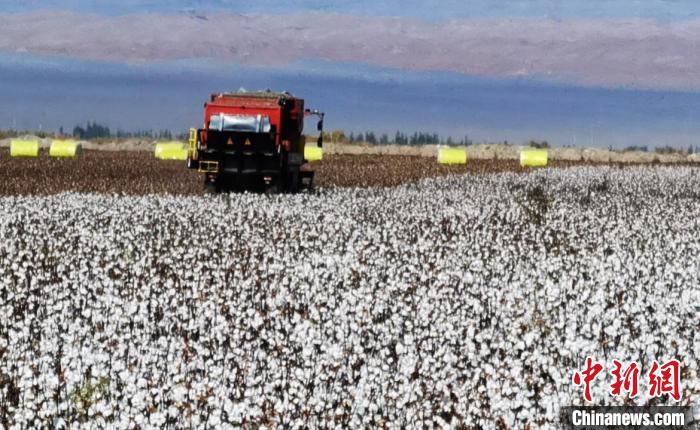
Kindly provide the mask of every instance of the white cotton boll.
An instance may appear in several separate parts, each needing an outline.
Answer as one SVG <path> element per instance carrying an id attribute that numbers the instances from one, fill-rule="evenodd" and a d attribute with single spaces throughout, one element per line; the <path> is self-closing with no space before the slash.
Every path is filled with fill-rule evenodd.
<path id="1" fill-rule="evenodd" d="M 131 401 L 131 403 L 134 409 L 141 411 L 145 410 L 148 405 L 146 399 L 146 393 L 139 391 L 138 391 L 132 396 Z"/>
<path id="2" fill-rule="evenodd" d="M 610 336 L 614 336 L 618 333 L 620 329 L 621 323 L 619 319 L 614 319 L 613 322 L 604 329 L 605 333 Z"/>
<path id="3" fill-rule="evenodd" d="M 681 292 L 681 304 L 687 306 L 690 311 L 700 312 L 700 290 L 692 290 L 688 289 Z"/>
<path id="4" fill-rule="evenodd" d="M 470 271 L 473 272 L 477 273 L 482 271 L 484 267 L 484 263 L 480 260 L 476 260 L 472 261 L 469 267 Z"/>
<path id="5" fill-rule="evenodd" d="M 57 413 L 67 417 L 71 392 L 106 377 L 108 395 L 88 410 L 94 420 L 102 413 L 107 427 L 122 428 L 158 428 L 159 413 L 194 428 L 252 425 L 271 419 L 271 426 L 295 426 L 293 419 L 311 411 L 309 427 L 400 427 L 425 419 L 429 426 L 495 428 L 500 417 L 508 428 L 557 426 L 559 405 L 578 402 L 582 392 L 571 384 L 571 373 L 587 355 L 643 362 L 700 354 L 695 342 L 698 244 L 697 171 L 691 168 L 578 166 L 564 169 L 543 169 L 524 174 L 505 173 L 445 177 L 393 188 L 359 189 L 325 189 L 316 194 L 270 196 L 251 194 L 212 198 L 155 195 L 136 197 L 73 193 L 61 196 L 0 198 L 0 236 L 4 237 L 0 273 L 33 278 L 29 283 L 0 274 L 0 317 L 10 322 L 7 340 L 0 335 L 0 348 L 7 349 L 0 372 L 14 378 L 23 394 L 37 383 L 51 391 L 62 387 Z M 26 408 L 39 417 L 52 416 L 53 392 L 23 396 L 24 406 L 12 411 L 12 418 L 21 423 Z M 531 221 L 538 204 L 530 200 L 537 185 L 551 201 L 541 224 Z M 696 363 L 685 364 L 684 386 L 693 392 L 698 369 Z M 29 321 L 38 321 L 42 340 L 34 345 Z M 26 301 L 25 317 L 13 317 L 16 304 Z M 58 356 L 65 381 L 57 378 L 53 363 Z M 460 418 L 446 419 L 438 413 L 453 408 Z M 607 399 L 605 383 L 593 395 Z M 199 401 L 215 409 L 210 414 L 198 407 Z M 62 279 L 49 287 L 43 286 L 56 276 Z M 76 428 L 94 423 L 66 423 Z"/>
<path id="6" fill-rule="evenodd" d="M 187 398 L 188 392 L 187 388 L 181 385 L 177 385 L 173 390 L 172 393 L 172 397 L 175 402 L 181 403 L 185 402 L 186 398 Z"/>
<path id="7" fill-rule="evenodd" d="M 529 348 L 533 345 L 537 335 L 534 331 L 530 331 L 523 336 L 523 340 L 527 348 Z"/>
<path id="8" fill-rule="evenodd" d="M 399 341 L 396 346 L 396 353 L 399 355 L 403 355 L 407 350 L 405 346 L 401 343 Z"/>
<path id="9" fill-rule="evenodd" d="M 128 315 L 136 315 L 138 311 L 138 304 L 133 302 L 129 303 L 128 303 L 125 310 Z"/>
<path id="10" fill-rule="evenodd" d="M 134 416 L 133 419 L 138 426 L 141 427 L 145 426 L 146 424 L 146 418 L 142 415 L 139 413 Z"/>
<path id="11" fill-rule="evenodd" d="M 136 386 L 140 389 L 142 389 L 147 388 L 148 384 L 145 378 L 139 378 L 138 379 L 136 382 Z"/>
<path id="12" fill-rule="evenodd" d="M 167 411 L 167 416 L 173 418 L 179 417 L 181 414 L 180 410 L 176 407 L 174 405 L 170 405 Z"/>
<path id="13" fill-rule="evenodd" d="M 61 417 L 54 417 L 52 421 L 52 424 L 53 428 L 59 429 L 67 427 L 67 424 L 65 420 Z"/>
<path id="14" fill-rule="evenodd" d="M 154 412 L 150 414 L 149 419 L 149 423 L 153 426 L 157 428 L 162 428 L 166 422 L 166 415 L 160 412 Z"/>
<path id="15" fill-rule="evenodd" d="M 132 378 L 132 377 L 131 373 L 126 370 L 123 370 L 118 373 L 119 379 L 125 382 L 131 380 Z"/>
<path id="16" fill-rule="evenodd" d="M 264 323 L 264 321 L 258 313 L 254 313 L 253 316 L 253 318 L 251 322 L 251 326 L 256 329 L 259 329 Z"/>

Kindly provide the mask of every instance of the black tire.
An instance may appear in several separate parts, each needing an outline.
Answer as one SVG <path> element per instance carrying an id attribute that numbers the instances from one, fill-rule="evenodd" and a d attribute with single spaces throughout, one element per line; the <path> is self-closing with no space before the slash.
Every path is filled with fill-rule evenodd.
<path id="1" fill-rule="evenodd" d="M 210 181 L 205 178 L 204 187 L 204 194 L 210 195 L 213 194 L 218 194 L 220 190 L 220 189 L 216 181 Z"/>
<path id="2" fill-rule="evenodd" d="M 277 184 L 273 183 L 273 184 L 266 185 L 264 188 L 264 193 L 270 195 L 279 193 L 279 187 Z"/>
<path id="3" fill-rule="evenodd" d="M 300 170 L 299 166 L 288 166 L 287 179 L 287 191 L 291 193 L 295 193 L 299 192 L 301 179 Z"/>

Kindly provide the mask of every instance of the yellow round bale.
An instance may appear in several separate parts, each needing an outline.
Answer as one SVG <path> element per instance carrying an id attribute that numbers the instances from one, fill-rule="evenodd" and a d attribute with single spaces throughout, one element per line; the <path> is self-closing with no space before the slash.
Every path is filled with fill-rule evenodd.
<path id="1" fill-rule="evenodd" d="M 522 149 L 520 155 L 520 163 L 522 167 L 545 167 L 548 163 L 548 149 Z"/>
<path id="2" fill-rule="evenodd" d="M 466 149 L 458 148 L 438 148 L 438 163 L 450 165 L 455 164 L 466 164 L 467 160 L 467 154 Z"/>
<path id="3" fill-rule="evenodd" d="M 50 147 L 49 152 L 50 157 L 63 157 L 72 158 L 79 154 L 80 149 L 80 145 L 76 141 L 70 140 L 53 140 Z"/>
<path id="4" fill-rule="evenodd" d="M 322 160 L 323 156 L 323 149 L 315 146 L 304 146 L 304 157 L 308 162 L 314 161 L 318 161 Z"/>
<path id="5" fill-rule="evenodd" d="M 39 153 L 39 142 L 36 140 L 29 140 L 11 139 L 11 145 L 10 152 L 12 157 L 38 157 Z"/>
<path id="6" fill-rule="evenodd" d="M 163 160 L 181 160 L 183 161 L 187 159 L 188 151 L 186 147 L 182 143 L 178 142 L 166 142 L 156 144 L 155 149 L 155 158 Z"/>

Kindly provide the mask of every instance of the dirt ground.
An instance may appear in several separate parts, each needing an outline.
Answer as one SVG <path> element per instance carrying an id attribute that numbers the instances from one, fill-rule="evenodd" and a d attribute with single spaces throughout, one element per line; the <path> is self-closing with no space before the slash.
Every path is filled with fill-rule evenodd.
<path id="1" fill-rule="evenodd" d="M 110 193 L 135 195 L 161 193 L 193 195 L 202 193 L 202 175 L 187 169 L 182 161 L 164 161 L 155 159 L 151 153 L 138 151 L 118 152 L 88 151 L 76 159 L 61 159 L 51 158 L 42 153 L 39 158 L 11 158 L 6 151 L 0 151 L 0 195 L 45 195 L 68 191 Z M 486 173 L 506 171 L 527 172 L 515 160 L 471 160 L 464 166 L 441 166 L 432 158 L 413 156 L 381 155 L 328 155 L 321 161 L 307 165 L 316 172 L 315 185 L 324 187 L 335 186 L 391 186 L 418 181 L 422 178 L 465 173 Z M 549 166 L 562 167 L 581 164 L 576 162 L 554 161 Z"/>

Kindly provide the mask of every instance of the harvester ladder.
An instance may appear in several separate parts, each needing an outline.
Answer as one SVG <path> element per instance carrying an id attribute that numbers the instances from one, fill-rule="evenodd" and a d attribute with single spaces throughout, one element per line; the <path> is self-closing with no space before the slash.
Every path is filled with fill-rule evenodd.
<path id="1" fill-rule="evenodd" d="M 203 160 L 199 162 L 198 172 L 201 173 L 218 173 L 219 169 L 219 162 L 217 161 Z"/>
<path id="2" fill-rule="evenodd" d="M 188 141 L 189 145 L 189 158 L 193 160 L 197 160 L 198 156 L 197 151 L 197 133 L 198 135 L 197 129 L 193 128 L 189 128 L 189 137 Z"/>

